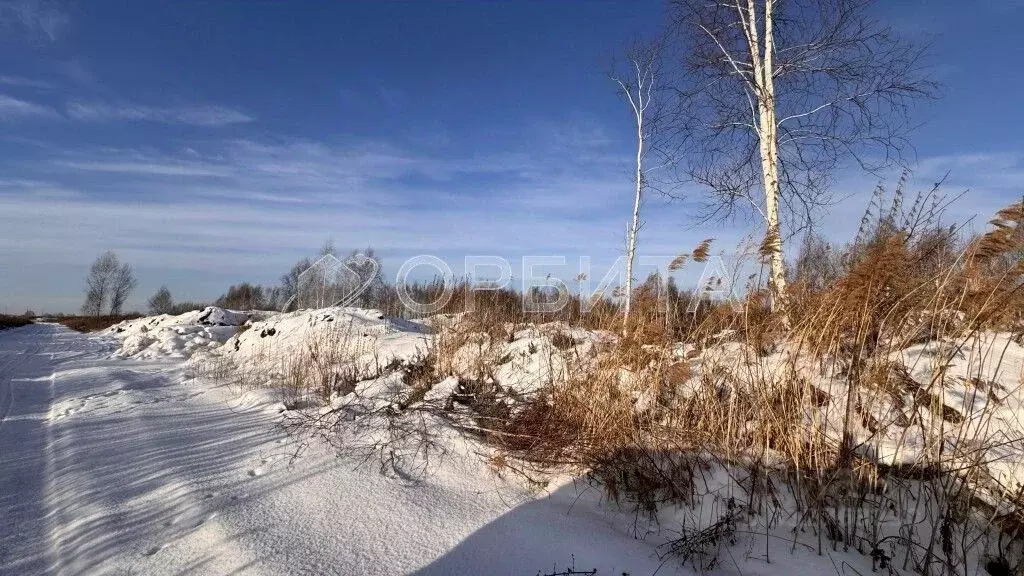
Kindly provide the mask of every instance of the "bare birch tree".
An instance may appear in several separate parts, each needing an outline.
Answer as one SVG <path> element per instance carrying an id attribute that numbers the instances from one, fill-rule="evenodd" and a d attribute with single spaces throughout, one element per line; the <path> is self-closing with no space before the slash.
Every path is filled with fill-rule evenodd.
<path id="1" fill-rule="evenodd" d="M 644 45 L 637 42 L 627 50 L 626 59 L 621 71 L 613 71 L 610 76 L 616 82 L 631 108 L 635 124 L 636 148 L 633 178 L 633 208 L 630 222 L 627 227 L 626 250 L 626 270 L 624 298 L 623 334 L 627 331 L 631 312 L 633 296 L 633 267 L 635 260 L 638 235 L 642 222 L 640 217 L 644 193 L 648 186 L 647 172 L 652 168 L 646 164 L 647 157 L 654 144 L 653 140 L 660 115 L 657 105 L 657 86 L 660 82 L 661 43 L 656 42 Z"/>
<path id="2" fill-rule="evenodd" d="M 120 314 L 125 301 L 137 284 L 130 265 L 126 264 L 121 264 L 116 254 L 112 251 L 107 251 L 99 256 L 92 264 L 86 283 L 86 300 L 82 308 L 83 313 L 89 315 L 98 315 L 102 313 L 104 304 L 110 302 L 109 313 L 113 315 Z"/>
<path id="3" fill-rule="evenodd" d="M 371 246 L 363 250 L 352 250 L 344 262 L 345 267 L 349 273 L 342 283 L 342 293 L 350 305 L 368 308 L 377 304 L 383 291 L 385 284 L 382 272 L 382 260 Z"/>
<path id="4" fill-rule="evenodd" d="M 303 274 L 313 266 L 314 262 L 308 258 L 304 258 L 293 265 L 289 272 L 281 277 L 280 294 L 279 298 L 282 304 L 287 304 L 287 307 L 291 307 L 296 301 L 302 288 L 302 282 Z"/>
<path id="5" fill-rule="evenodd" d="M 123 306 L 128 297 L 137 285 L 137 281 L 129 264 L 125 263 L 119 267 L 113 277 L 110 302 L 110 315 L 118 315 L 122 313 Z"/>
<path id="6" fill-rule="evenodd" d="M 112 289 L 113 278 L 120 265 L 116 254 L 110 250 L 99 256 L 92 264 L 86 282 L 86 300 L 82 308 L 83 315 L 100 315 Z"/>
<path id="7" fill-rule="evenodd" d="M 90 281 L 86 289 L 86 298 L 81 310 L 84 315 L 96 316 L 101 315 L 105 291 L 104 287 L 93 285 Z"/>
<path id="8" fill-rule="evenodd" d="M 159 290 L 148 301 L 148 305 L 150 313 L 155 315 L 164 314 L 172 314 L 175 308 L 172 295 L 167 286 L 161 286 Z"/>
<path id="9" fill-rule="evenodd" d="M 786 217 L 794 229 L 810 223 L 814 209 L 828 203 L 827 185 L 832 171 L 850 161 L 871 172 L 904 160 L 910 148 L 907 138 L 909 105 L 914 99 L 932 95 L 935 87 L 921 69 L 922 50 L 896 38 L 890 29 L 870 18 L 868 0 L 674 0 L 671 4 L 670 34 L 680 43 L 683 75 L 675 87 L 680 100 L 673 128 L 685 141 L 686 177 L 712 191 L 704 218 L 730 217 L 747 210 L 760 215 L 766 224 L 762 253 L 769 261 L 769 285 L 774 309 L 788 323 L 782 225 Z"/>

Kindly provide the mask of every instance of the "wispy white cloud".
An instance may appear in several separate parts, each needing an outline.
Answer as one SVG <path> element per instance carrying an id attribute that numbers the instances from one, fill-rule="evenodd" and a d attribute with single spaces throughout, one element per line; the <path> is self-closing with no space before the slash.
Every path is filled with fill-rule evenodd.
<path id="1" fill-rule="evenodd" d="M 76 102 L 68 103 L 66 110 L 68 116 L 76 120 L 97 122 L 118 120 L 125 121 L 140 121 L 214 127 L 252 122 L 253 117 L 234 109 L 221 106 L 202 106 L 158 107 L 132 104 L 116 105 L 94 102 Z"/>
<path id="2" fill-rule="evenodd" d="M 139 105 L 113 105 L 95 102 L 91 103 L 72 101 L 65 106 L 65 115 L 48 106 L 0 93 L 0 120 L 22 119 L 31 117 L 42 118 L 60 118 L 65 116 L 73 120 L 84 122 L 126 121 L 133 122 L 151 122 L 171 124 L 180 124 L 207 127 L 216 127 L 253 122 L 253 118 L 237 110 L 222 106 L 198 106 L 158 107 Z M 44 85 L 34 81 L 20 78 L 0 76 L 0 84 L 28 86 Z"/>
<path id="3" fill-rule="evenodd" d="M 143 160 L 138 162 L 126 161 L 120 162 L 98 161 L 58 161 L 54 163 L 55 166 L 79 171 L 113 173 L 126 175 L 159 176 L 223 176 L 227 174 L 226 170 L 211 166 L 206 166 L 199 164 L 181 162 L 165 163 L 154 163 Z"/>
<path id="4" fill-rule="evenodd" d="M 272 283 L 296 259 L 315 251 L 325 238 L 332 235 L 340 246 L 374 246 L 385 255 L 385 269 L 393 273 L 404 258 L 426 252 L 447 259 L 457 274 L 465 254 L 492 254 L 511 258 L 530 254 L 567 256 L 571 268 L 577 255 L 591 256 L 596 277 L 622 251 L 631 200 L 628 146 L 621 149 L 596 126 L 528 128 L 533 137 L 497 153 L 438 152 L 394 142 L 273 138 L 189 142 L 187 147 L 172 150 L 116 148 L 57 150 L 35 167 L 7 162 L 9 186 L 0 186 L 0 239 L 17 238 L 18 242 L 0 243 L 0 260 L 17 267 L 40 261 L 69 269 L 85 264 L 101 250 L 115 248 L 138 268 L 143 287 L 167 282 L 168 269 L 201 292 L 192 296 L 211 299 L 229 283 L 245 280 Z M 667 205 L 652 194 L 645 208 L 640 254 L 672 257 L 708 237 L 717 237 L 716 247 L 728 250 L 744 235 L 761 233 L 757 221 L 693 229 L 686 205 Z M 855 224 L 875 182 L 851 181 L 853 197 L 824 218 L 835 235 Z M 965 209 L 987 206 L 1001 196 L 1001 189 L 984 189 Z M 79 196 L 45 197 L 45 190 L 79 190 Z M 1004 160 L 976 166 L 974 171 L 1013 164 Z M 0 276 L 0 294 L 18 288 Z M 543 137 L 555 131 L 565 137 Z"/>
<path id="5" fill-rule="evenodd" d="M 556 275 L 573 278 L 578 255 L 590 256 L 593 266 L 591 273 L 601 278 L 622 247 L 620 219 L 613 215 L 575 219 L 560 211 L 536 207 L 521 210 L 492 205 L 481 199 L 455 211 L 441 198 L 439 206 L 375 205 L 367 202 L 344 205 L 316 202 L 285 205 L 233 198 L 212 198 L 188 194 L 147 199 L 135 195 L 128 201 L 88 198 L 47 199 L 23 193 L 8 195 L 0 194 L 0 229 L 3 237 L 19 238 L 19 242 L 0 243 L 0 260 L 15 268 L 45 261 L 47 267 L 71 271 L 85 265 L 101 251 L 112 248 L 137 268 L 141 283 L 137 301 L 142 302 L 156 287 L 175 279 L 190 287 L 192 298 L 209 299 L 222 292 L 227 285 L 245 280 L 272 284 L 296 259 L 313 253 L 326 237 L 333 236 L 340 247 L 373 246 L 384 255 L 386 273 L 392 277 L 403 260 L 416 254 L 432 253 L 446 260 L 456 274 L 461 274 L 465 255 L 495 255 L 511 258 L 518 278 L 521 273 L 515 259 L 524 255 L 560 255 L 566 258 L 568 274 L 553 270 Z M 692 247 L 706 232 L 681 232 L 673 221 L 675 215 L 666 210 L 649 218 L 650 230 L 643 238 L 645 255 L 661 249 L 670 257 L 683 248 Z M 0 294 L 15 293 L 25 279 L 0 277 Z M 41 306 L 38 299 L 24 298 L 24 306 Z M 726 230 L 719 228 L 715 235 L 726 243 Z"/>
<path id="6" fill-rule="evenodd" d="M 9 0 L 0 3 L 0 29 L 19 34 L 29 41 L 51 43 L 56 42 L 63 31 L 69 23 L 69 18 L 55 3 L 42 0 Z"/>
<path id="7" fill-rule="evenodd" d="M 78 190 L 58 184 L 40 180 L 18 179 L 0 179 L 0 196 L 9 195 L 16 195 L 24 197 L 69 199 L 74 198 L 82 198 L 83 194 Z"/>
<path id="8" fill-rule="evenodd" d="M 6 95 L 0 94 L 0 119 L 5 121 L 16 120 L 34 117 L 55 117 L 59 115 L 51 108 L 31 102 L 19 99 Z"/>
<path id="9" fill-rule="evenodd" d="M 337 206 L 418 206 L 457 211 L 481 207 L 519 212 L 557 211 L 586 214 L 606 211 L 620 200 L 626 204 L 629 198 L 628 173 L 623 169 L 625 158 L 609 156 L 600 160 L 570 150 L 553 154 L 549 148 L 485 155 L 437 156 L 384 143 L 364 142 L 329 143 L 293 139 L 272 141 L 236 140 L 202 148 L 168 152 L 121 150 L 78 151 L 53 161 L 51 166 L 65 172 L 104 172 L 127 183 L 140 176 L 147 176 L 146 190 L 159 197 L 162 176 L 169 177 L 165 184 L 177 194 L 225 198 L 244 198 L 267 202 Z"/>
<path id="10" fill-rule="evenodd" d="M 168 270 L 193 290 L 189 297 L 210 298 L 237 281 L 274 282 L 293 261 L 314 251 L 330 235 L 342 246 L 374 246 L 384 254 L 386 270 L 393 274 L 405 257 L 430 252 L 448 260 L 457 274 L 464 255 L 488 254 L 515 258 L 522 255 L 565 255 L 571 271 L 576 255 L 590 255 L 598 278 L 621 251 L 631 202 L 628 149 L 621 150 L 596 127 L 554 127 L 533 128 L 537 134 L 562 133 L 564 138 L 538 136 L 497 154 L 438 153 L 396 143 L 346 140 L 326 141 L 280 138 L 189 142 L 188 147 L 172 150 L 109 148 L 50 151 L 50 159 L 36 166 L 7 162 L 0 185 L 0 240 L 18 239 L 0 243 L 0 261 L 13 268 L 41 261 L 68 271 L 84 265 L 100 251 L 115 248 L 139 270 L 141 299 L 168 279 Z M 909 190 L 925 188 L 951 168 L 948 192 L 972 188 L 947 214 L 950 222 L 990 213 L 1019 197 L 1024 174 L 1024 153 L 1011 152 L 922 159 Z M 716 249 L 730 250 L 741 237 L 761 234 L 759 222 L 694 228 L 685 204 L 667 205 L 653 194 L 645 207 L 640 251 L 642 256 L 674 256 L 708 237 L 716 238 Z M 835 241 L 849 240 L 878 180 L 853 173 L 837 180 L 836 193 L 849 198 L 823 215 L 821 230 Z M 0 274 L 0 295 L 23 289 Z"/>
<path id="11" fill-rule="evenodd" d="M 314 249 L 329 234 L 342 244 L 357 246 L 372 244 L 393 254 L 424 251 L 477 252 L 572 250 L 578 246 L 607 251 L 618 245 L 623 228 L 615 208 L 629 206 L 628 179 L 621 175 L 618 164 L 574 163 L 571 153 L 554 155 L 542 145 L 500 154 L 440 157 L 381 142 L 324 142 L 290 139 L 271 140 L 235 140 L 170 151 L 122 149 L 73 150 L 60 153 L 34 170 L 55 182 L 23 182 L 25 189 L 83 186 L 85 196 L 56 204 L 30 200 L 30 194 L 9 194 L 0 200 L 1 226 L 16 226 L 28 235 L 29 221 L 68 223 L 52 231 L 54 245 L 69 242 L 83 248 L 114 241 L 127 246 L 144 239 L 194 255 L 196 264 L 210 260 L 210 252 L 244 247 L 262 251 L 285 251 L 288 259 Z M 69 258 L 69 253 L 54 254 L 37 239 L 40 259 Z M 265 257 L 250 263 L 261 270 L 268 270 Z M 156 260 L 164 257 L 159 249 L 148 254 Z M 14 228 L 5 228 L 4 236 L 17 234 Z M 114 200 L 117 195 L 132 199 L 127 203 Z M 275 268 L 268 273 L 274 278 L 281 273 Z"/>
<path id="12" fill-rule="evenodd" d="M 1024 151 L 1010 151 L 993 152 L 969 152 L 921 158 L 912 171 L 904 189 L 904 205 L 911 205 L 918 193 L 930 191 L 935 184 L 941 182 L 938 193 L 953 201 L 941 216 L 943 223 L 966 225 L 968 231 L 983 232 L 989 219 L 995 212 L 1013 202 L 1020 201 L 1024 190 Z M 833 187 L 837 197 L 844 198 L 840 203 L 822 212 L 819 227 L 820 232 L 835 241 L 847 241 L 855 234 L 871 198 L 872 191 L 881 184 L 888 199 L 894 193 L 901 174 L 894 170 L 880 178 L 853 171 L 841 175 Z"/>
<path id="13" fill-rule="evenodd" d="M 615 141 L 604 125 L 584 117 L 560 121 L 549 121 L 536 124 L 536 130 L 539 136 L 554 146 L 563 149 L 590 150 L 602 150 Z"/>
<path id="14" fill-rule="evenodd" d="M 27 78 L 16 76 L 0 75 L 0 85 L 31 88 L 46 89 L 54 88 L 52 84 L 45 81 Z"/>

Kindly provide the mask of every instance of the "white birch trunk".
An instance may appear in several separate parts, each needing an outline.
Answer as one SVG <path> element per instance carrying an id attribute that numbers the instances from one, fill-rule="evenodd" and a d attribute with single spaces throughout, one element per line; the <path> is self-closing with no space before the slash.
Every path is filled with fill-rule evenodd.
<path id="1" fill-rule="evenodd" d="M 635 99 L 630 87 L 620 80 L 618 82 L 628 99 L 634 113 L 637 144 L 635 160 L 634 186 L 634 199 L 632 217 L 627 232 L 626 261 L 625 295 L 623 325 L 623 334 L 627 333 L 632 305 L 633 271 L 638 233 L 641 224 L 640 215 L 644 185 L 644 160 L 646 140 L 645 112 L 650 103 L 651 91 L 655 78 L 649 62 L 634 61 L 637 79 Z"/>
<path id="2" fill-rule="evenodd" d="M 778 130 L 775 101 L 773 56 L 774 50 L 773 25 L 773 0 L 765 0 L 763 55 L 760 43 L 755 0 L 748 0 L 747 33 L 754 72 L 755 95 L 757 102 L 759 149 L 765 195 L 766 238 L 764 243 L 769 259 L 769 286 L 772 296 L 772 308 L 778 315 L 785 326 L 789 325 L 779 206 L 781 187 L 779 177 Z"/>
<path id="3" fill-rule="evenodd" d="M 770 276 L 773 295 L 773 307 L 780 316 L 784 323 L 788 324 L 787 290 L 784 266 L 780 223 L 779 206 L 781 191 L 779 173 L 778 142 L 779 144 L 775 96 L 773 59 L 774 51 L 773 21 L 774 16 L 772 11 L 774 0 L 766 0 L 765 9 L 765 45 L 764 62 L 762 69 L 764 92 L 763 104 L 767 135 L 766 157 L 762 158 L 766 193 L 767 245 L 770 256 Z"/>
<path id="4" fill-rule="evenodd" d="M 638 117 L 637 150 L 636 161 L 635 182 L 634 203 L 631 223 L 627 239 L 625 300 L 623 328 L 624 334 L 628 327 L 628 323 L 630 315 L 632 298 L 633 270 L 639 225 L 640 210 L 643 190 L 643 153 L 644 139 L 642 129 L 642 112 Z"/>

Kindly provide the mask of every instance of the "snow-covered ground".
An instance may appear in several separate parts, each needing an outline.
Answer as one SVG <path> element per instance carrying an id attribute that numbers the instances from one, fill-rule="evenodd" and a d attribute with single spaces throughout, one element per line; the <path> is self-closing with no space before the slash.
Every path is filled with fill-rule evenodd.
<path id="1" fill-rule="evenodd" d="M 174 353 L 157 360 L 123 359 L 109 337 L 82 336 L 57 325 L 43 324 L 0 332 L 0 574 L 51 574 L 532 574 L 568 567 L 575 556 L 576 569 L 600 568 L 600 574 L 651 574 L 661 565 L 652 544 L 631 537 L 632 518 L 599 504 L 598 491 L 568 482 L 537 493 L 515 479 L 502 480 L 473 454 L 451 454 L 435 472 L 418 482 L 389 477 L 312 444 L 294 460 L 295 441 L 275 425 L 279 408 L 263 395 L 194 380 Z M 670 565 L 659 574 L 675 573 Z"/>
<path id="2" fill-rule="evenodd" d="M 571 569 L 599 574 L 865 574 L 873 570 L 868 554 L 821 544 L 818 536 L 794 537 L 795 517 L 763 523 L 750 514 L 726 536 L 710 536 L 703 545 L 714 553 L 685 562 L 666 556 L 666 542 L 694 529 L 710 529 L 723 518 L 744 516 L 748 503 L 734 497 L 744 471 L 703 470 L 703 495 L 693 508 L 662 508 L 655 524 L 604 500 L 602 488 L 555 471 L 542 476 L 542 486 L 488 458 L 490 449 L 438 425 L 437 440 L 445 444 L 444 458 L 432 460 L 427 474 L 408 476 L 311 440 L 308 435 L 289 435 L 282 426 L 292 415 L 280 393 L 297 367 L 348 365 L 354 367 L 352 394 L 332 397 L 331 407 L 386 408 L 402 385 L 401 374 L 383 367 L 422 358 L 436 337 L 425 324 L 388 318 L 373 310 L 338 308 L 280 314 L 245 314 L 212 308 L 179 316 L 158 316 L 126 321 L 96 335 L 82 335 L 49 323 L 0 332 L 0 574 L 555 574 Z M 569 355 L 579 358 L 608 335 L 553 325 L 520 327 L 502 338 L 473 333 L 457 342 L 445 371 L 454 375 L 434 384 L 423 401 L 436 401 L 453 392 L 458 376 L 496 379 L 518 394 L 531 394 L 539 382 L 564 379 Z M 1019 389 L 1021 366 L 1016 347 L 1007 382 Z M 226 362 L 234 376 L 229 384 L 212 374 Z M 1019 448 L 1004 460 L 1016 465 Z M 965 399 L 954 407 L 970 415 Z M 1013 465 L 999 471 L 1013 477 Z"/>

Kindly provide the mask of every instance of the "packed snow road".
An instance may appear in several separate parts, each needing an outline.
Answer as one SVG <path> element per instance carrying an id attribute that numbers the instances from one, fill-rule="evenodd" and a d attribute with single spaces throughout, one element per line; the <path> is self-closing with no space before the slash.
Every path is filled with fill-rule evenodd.
<path id="1" fill-rule="evenodd" d="M 105 359 L 110 350 L 106 342 L 73 333 L 61 327 L 44 323 L 0 334 L 0 488 L 0 507 L 5 518 L 0 524 L 0 571 L 6 574 L 79 573 L 154 573 L 204 565 L 214 572 L 229 572 L 254 559 L 248 551 L 235 548 L 230 530 L 217 520 L 218 510 L 254 491 L 247 470 L 260 470 L 262 453 L 271 458 L 275 441 L 273 429 L 258 411 L 234 409 L 184 385 L 180 369 L 171 364 L 115 361 Z M 172 558 L 158 552 L 173 543 L 178 549 Z"/>
<path id="2" fill-rule="evenodd" d="M 625 523 L 584 503 L 571 483 L 539 499 L 517 484 L 497 480 L 479 461 L 450 462 L 425 481 L 413 484 L 343 460 L 314 445 L 295 461 L 295 441 L 274 425 L 278 408 L 263 396 L 192 380 L 180 359 L 128 360 L 110 357 L 114 344 L 108 339 L 77 334 L 57 325 L 39 324 L 0 333 L 0 574 L 530 574 L 575 562 L 612 569 L 611 573 L 651 574 L 660 564 L 651 545 L 626 536 Z"/>

